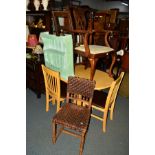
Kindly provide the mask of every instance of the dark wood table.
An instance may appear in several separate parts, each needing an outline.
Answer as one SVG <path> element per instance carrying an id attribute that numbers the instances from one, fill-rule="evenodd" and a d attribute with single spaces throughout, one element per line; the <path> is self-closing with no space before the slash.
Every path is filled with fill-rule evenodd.
<path id="1" fill-rule="evenodd" d="M 40 60 L 38 60 L 38 56 L 34 54 L 32 54 L 32 49 L 27 48 L 26 51 L 27 56 L 26 61 L 26 88 L 28 88 L 32 90 L 36 93 L 38 99 L 39 98 L 41 97 L 41 93 L 45 92 L 44 80 L 42 71 L 41 64 L 44 64 L 44 58 L 42 53 L 40 56 Z"/>

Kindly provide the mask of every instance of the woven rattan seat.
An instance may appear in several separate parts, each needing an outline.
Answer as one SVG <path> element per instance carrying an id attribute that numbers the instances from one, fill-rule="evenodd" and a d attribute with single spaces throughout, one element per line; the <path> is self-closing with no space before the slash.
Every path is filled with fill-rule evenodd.
<path id="1" fill-rule="evenodd" d="M 90 112 L 89 108 L 85 107 L 80 107 L 76 105 L 67 103 L 60 111 L 59 113 L 55 115 L 56 116 L 52 119 L 54 119 L 55 123 L 58 123 L 66 127 L 68 127 L 74 130 L 79 131 L 83 131 L 81 130 L 85 131 L 87 128 L 89 122 Z"/>
<path id="2" fill-rule="evenodd" d="M 85 137 L 88 127 L 91 114 L 91 105 L 94 91 L 95 85 L 95 81 L 88 80 L 83 78 L 73 77 L 70 76 L 68 79 L 67 90 L 66 104 L 57 112 L 53 118 L 52 123 L 52 137 L 53 143 L 55 143 L 57 138 L 62 131 L 65 133 L 81 138 L 80 149 L 80 155 L 82 155 L 83 147 L 85 139 Z M 57 124 L 58 126 L 59 124 L 62 128 L 59 131 L 58 135 L 56 131 Z M 70 129 L 72 130 L 74 131 L 70 131 Z"/>

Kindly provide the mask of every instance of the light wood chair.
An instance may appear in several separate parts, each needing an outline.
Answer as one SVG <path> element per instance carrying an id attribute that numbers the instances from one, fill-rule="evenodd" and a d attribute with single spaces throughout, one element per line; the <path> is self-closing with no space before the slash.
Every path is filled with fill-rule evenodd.
<path id="1" fill-rule="evenodd" d="M 92 112 L 91 116 L 97 119 L 102 121 L 103 123 L 103 132 L 106 132 L 106 128 L 108 113 L 110 110 L 110 120 L 113 120 L 113 115 L 115 104 L 116 99 L 119 88 L 124 75 L 124 72 L 121 72 L 118 78 L 114 81 L 112 83 L 108 93 L 102 92 L 104 91 L 99 91 L 95 90 L 94 93 L 94 95 L 92 103 L 92 110 L 98 110 L 98 111 L 103 112 L 103 116 L 101 117 L 93 112 L 93 111 Z"/>
<path id="2" fill-rule="evenodd" d="M 49 103 L 52 102 L 53 106 L 56 102 L 57 104 L 57 111 L 56 109 L 57 113 L 60 109 L 61 103 L 62 101 L 63 103 L 66 97 L 66 88 L 67 84 L 61 81 L 60 80 L 60 73 L 57 71 L 52 70 L 48 68 L 42 64 L 42 69 L 44 77 L 45 86 L 46 92 L 46 112 L 50 111 L 49 110 Z"/>
<path id="3" fill-rule="evenodd" d="M 56 140 L 60 133 L 63 131 L 63 132 L 79 138 L 81 139 L 80 148 L 80 153 L 78 154 L 82 155 L 84 143 L 85 141 L 86 133 L 88 129 L 89 121 L 91 114 L 91 104 L 93 96 L 95 85 L 95 81 L 88 80 L 83 78 L 69 76 L 68 80 L 67 91 L 66 104 L 63 106 L 62 107 L 59 112 L 57 112 L 53 118 L 52 123 L 52 140 L 55 145 L 56 141 Z M 61 127 L 58 133 L 56 130 L 58 125 L 61 126 Z"/>

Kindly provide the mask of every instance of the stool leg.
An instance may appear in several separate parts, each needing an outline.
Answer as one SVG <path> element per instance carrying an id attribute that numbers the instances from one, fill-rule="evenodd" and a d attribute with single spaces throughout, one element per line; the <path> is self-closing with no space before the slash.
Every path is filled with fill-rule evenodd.
<path id="1" fill-rule="evenodd" d="M 53 120 L 52 123 L 52 141 L 54 145 L 56 142 L 56 130 L 57 126 L 55 122 Z"/>

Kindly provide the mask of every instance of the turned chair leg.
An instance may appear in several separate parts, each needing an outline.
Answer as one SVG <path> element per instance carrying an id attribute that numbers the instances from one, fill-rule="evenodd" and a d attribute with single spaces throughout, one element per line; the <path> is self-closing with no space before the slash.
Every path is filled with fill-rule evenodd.
<path id="1" fill-rule="evenodd" d="M 96 66 L 96 64 L 98 60 L 98 58 L 92 59 L 93 58 L 89 58 L 89 60 L 91 67 L 90 80 L 93 80 L 95 72 Z"/>

